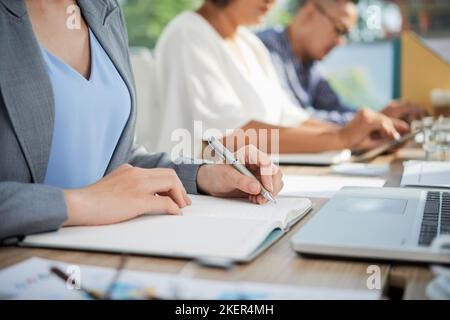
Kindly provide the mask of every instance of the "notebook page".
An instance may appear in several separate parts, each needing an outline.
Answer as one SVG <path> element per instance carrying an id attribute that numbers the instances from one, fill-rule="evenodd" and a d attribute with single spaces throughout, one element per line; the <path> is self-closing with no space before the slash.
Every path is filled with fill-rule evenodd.
<path id="1" fill-rule="evenodd" d="M 238 259 L 244 259 L 254 251 L 274 228 L 281 224 L 271 219 L 280 219 L 294 207 L 298 207 L 299 203 L 304 203 L 297 199 L 280 199 L 276 205 L 255 205 L 243 200 L 229 200 L 200 196 L 192 196 L 193 205 L 182 210 L 184 214 L 180 216 L 154 215 L 143 216 L 129 221 L 113 225 L 89 227 L 77 227 L 63 228 L 55 232 L 26 237 L 22 244 L 28 246 L 77 249 L 86 250 L 117 252 L 185 257 L 217 257 Z"/>
<path id="2" fill-rule="evenodd" d="M 284 224 L 287 216 L 292 216 L 292 210 L 303 209 L 305 206 L 305 199 L 286 197 L 279 197 L 276 204 L 270 203 L 259 205 L 251 203 L 246 199 L 226 199 L 214 198 L 206 196 L 190 196 L 193 202 L 193 205 L 183 209 L 183 215 L 187 216 L 224 218 L 245 219 L 271 221 L 276 221 Z"/>
<path id="3" fill-rule="evenodd" d="M 213 257 L 243 259 L 252 252 L 273 228 L 268 221 L 246 219 L 242 220 L 206 217 L 184 216 L 145 216 L 115 225 L 88 227 L 75 227 L 63 228 L 59 231 L 26 237 L 22 244 L 27 246 L 75 249 L 125 253 L 144 254 L 178 257 Z"/>

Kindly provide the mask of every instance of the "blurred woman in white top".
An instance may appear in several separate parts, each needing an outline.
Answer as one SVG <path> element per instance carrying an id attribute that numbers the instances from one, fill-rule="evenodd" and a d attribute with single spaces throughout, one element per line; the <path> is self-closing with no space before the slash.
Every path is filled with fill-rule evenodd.
<path id="1" fill-rule="evenodd" d="M 243 132 L 256 132 L 251 141 L 264 151 L 284 153 L 317 152 L 345 149 L 370 149 L 387 139 L 392 139 L 409 130 L 406 123 L 390 119 L 377 113 L 367 110 L 360 111 L 346 127 L 340 127 L 331 123 L 310 119 L 308 113 L 289 99 L 278 80 L 268 52 L 262 43 L 246 26 L 258 24 L 273 6 L 275 0 L 206 0 L 196 12 L 188 11 L 177 16 L 167 27 L 158 41 L 155 52 L 158 111 L 160 121 L 155 143 L 156 150 L 171 152 L 173 157 L 186 156 L 199 156 L 201 152 L 201 141 L 212 135 L 219 135 L 229 141 L 233 135 L 242 137 Z M 271 129 L 278 129 L 278 135 L 271 135 Z M 241 143 L 249 143 L 248 135 L 244 140 L 240 139 Z M 236 143 L 235 148 L 241 147 Z"/>

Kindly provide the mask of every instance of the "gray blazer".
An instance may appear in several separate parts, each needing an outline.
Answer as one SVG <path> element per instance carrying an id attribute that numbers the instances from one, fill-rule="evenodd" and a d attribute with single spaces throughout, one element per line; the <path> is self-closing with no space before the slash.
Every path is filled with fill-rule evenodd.
<path id="1" fill-rule="evenodd" d="M 62 189 L 43 185 L 49 159 L 54 123 L 54 102 L 52 89 L 45 65 L 26 10 L 24 0 L 0 0 L 0 242 L 5 243 L 15 243 L 22 236 L 34 233 L 56 230 L 67 220 L 67 210 Z M 170 161 L 166 154 L 155 154 L 151 155 L 134 143 L 136 115 L 136 96 L 128 49 L 128 39 L 122 12 L 116 0 L 77 0 L 83 16 L 123 78 L 131 94 L 132 100 L 131 114 L 108 166 L 106 174 L 124 163 L 146 168 L 163 167 L 175 169 L 189 193 L 197 193 L 196 180 L 198 165 L 192 164 L 176 164 Z"/>

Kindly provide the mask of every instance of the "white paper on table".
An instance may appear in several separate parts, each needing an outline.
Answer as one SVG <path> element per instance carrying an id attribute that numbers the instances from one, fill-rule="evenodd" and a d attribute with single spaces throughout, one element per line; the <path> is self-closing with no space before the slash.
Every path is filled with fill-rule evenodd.
<path id="1" fill-rule="evenodd" d="M 331 166 L 331 171 L 334 173 L 346 176 L 350 175 L 351 176 L 376 177 L 379 177 L 388 173 L 390 168 L 389 165 L 381 164 L 376 164 L 354 163 L 346 163 L 342 164 Z"/>
<path id="2" fill-rule="evenodd" d="M 140 297 L 139 293 L 150 291 L 159 298 L 172 299 L 225 299 L 229 300 L 282 299 L 333 299 L 342 300 L 346 299 L 367 300 L 381 299 L 381 290 L 360 290 L 320 287 L 307 287 L 288 285 L 276 285 L 264 283 L 248 282 L 231 282 L 197 279 L 179 275 L 124 270 L 119 278 L 112 297 L 119 299 Z M 69 290 L 64 282 L 49 273 L 49 267 L 56 266 L 66 273 L 70 264 L 38 258 L 33 258 L 0 271 L 0 296 L 16 299 L 80 299 L 87 298 L 78 290 Z M 108 287 L 115 271 L 109 268 L 79 265 L 81 284 L 85 288 L 96 291 L 102 292 Z"/>
<path id="3" fill-rule="evenodd" d="M 309 197 L 316 198 L 330 198 L 343 187 L 383 187 L 386 181 L 384 179 L 368 177 L 356 177 L 334 176 L 290 175 L 283 176 L 284 187 L 280 194 L 284 196 Z"/>
<path id="4" fill-rule="evenodd" d="M 450 162 L 428 161 L 417 161 L 411 160 L 403 162 L 404 169 L 400 185 L 402 186 L 411 186 L 443 188 L 450 188 Z"/>

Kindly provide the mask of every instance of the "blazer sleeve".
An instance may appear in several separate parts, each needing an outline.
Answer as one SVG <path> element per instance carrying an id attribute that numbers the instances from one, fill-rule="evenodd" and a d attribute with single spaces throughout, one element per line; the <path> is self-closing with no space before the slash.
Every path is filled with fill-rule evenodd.
<path id="1" fill-rule="evenodd" d="M 22 237 L 26 235 L 57 230 L 61 227 L 67 219 L 67 207 L 65 202 L 63 190 L 58 188 L 43 185 L 35 184 L 12 182 L 0 182 L 0 243 L 15 243 Z"/>
<path id="2" fill-rule="evenodd" d="M 53 231 L 57 230 L 63 226 L 68 216 L 66 203 L 63 190 L 59 188 L 38 184 L 11 182 L 0 182 L 0 244 L 12 244 L 16 242 L 26 235 Z M 201 164 L 198 164 L 191 160 L 184 160 L 176 163 L 171 161 L 166 153 L 150 154 L 142 147 L 134 145 L 129 163 L 144 168 L 154 168 L 161 167 L 174 169 L 180 178 L 188 193 L 194 194 L 198 193 L 196 180 L 198 170 Z"/>

